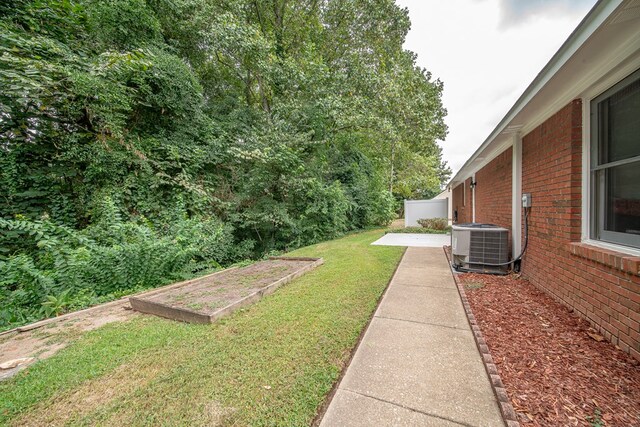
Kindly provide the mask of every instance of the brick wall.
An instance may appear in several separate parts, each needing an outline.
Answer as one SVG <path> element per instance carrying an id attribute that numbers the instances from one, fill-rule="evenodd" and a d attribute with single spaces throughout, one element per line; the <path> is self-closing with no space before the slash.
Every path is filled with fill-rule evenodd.
<path id="1" fill-rule="evenodd" d="M 470 185 L 472 179 L 466 179 L 468 180 L 452 189 L 452 205 L 453 213 L 454 217 L 456 209 L 458 213 L 458 219 L 457 223 L 468 223 L 472 222 L 472 201 Z"/>
<path id="2" fill-rule="evenodd" d="M 574 100 L 535 129 L 523 137 L 522 158 L 522 192 L 532 194 L 532 207 L 529 219 L 529 244 L 522 265 L 522 276 L 590 322 L 592 326 L 613 343 L 640 360 L 640 257 L 634 257 L 581 243 L 582 153 L 582 106 L 580 100 Z M 476 173 L 476 221 L 495 224 L 511 229 L 512 152 L 510 148 Z M 471 191 L 466 180 L 467 208 L 459 208 L 459 222 L 471 222 Z M 454 189 L 453 197 L 454 209 L 462 204 L 462 184 Z"/>
<path id="3" fill-rule="evenodd" d="M 511 230 L 511 222 L 512 214 L 511 210 L 512 190 L 512 149 L 511 147 L 499 155 L 486 166 L 475 174 L 476 182 L 475 194 L 476 210 L 476 222 L 496 224 Z"/>
<path id="4" fill-rule="evenodd" d="M 640 277 L 637 273 L 637 259 L 580 244 L 581 234 L 581 216 L 582 108 L 580 100 L 575 100 L 563 108 L 523 138 L 522 191 L 531 193 L 533 202 L 529 222 L 529 246 L 523 261 L 522 272 L 524 277 L 559 301 L 575 310 L 579 315 L 586 319 L 609 340 L 640 360 Z"/>

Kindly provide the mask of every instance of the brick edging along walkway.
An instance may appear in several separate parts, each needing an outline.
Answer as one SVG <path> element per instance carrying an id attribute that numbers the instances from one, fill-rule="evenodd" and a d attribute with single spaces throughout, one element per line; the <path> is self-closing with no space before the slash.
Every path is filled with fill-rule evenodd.
<path id="1" fill-rule="evenodd" d="M 507 426 L 508 427 L 520 427 L 520 423 L 517 420 L 517 415 L 511 403 L 505 388 L 481 331 L 472 312 L 463 284 L 459 281 L 452 269 L 452 274 L 462 302 L 465 312 L 473 333 L 475 341 L 482 358 L 487 373 L 490 378 L 490 382 L 495 395 L 499 403 L 501 413 Z M 448 261 L 451 262 L 446 245 L 443 249 Z"/>

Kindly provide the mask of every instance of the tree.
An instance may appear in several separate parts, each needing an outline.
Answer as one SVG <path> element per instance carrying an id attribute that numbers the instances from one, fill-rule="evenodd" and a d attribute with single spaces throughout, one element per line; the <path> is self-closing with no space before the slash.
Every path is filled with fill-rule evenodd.
<path id="1" fill-rule="evenodd" d="M 388 0 L 5 0 L 0 6 L 0 219 L 10 221 L 19 218 L 22 225 L 0 235 L 0 262 L 12 263 L 7 271 L 31 271 L 49 277 L 51 265 L 40 262 L 40 251 L 23 235 L 32 222 L 75 232 L 99 234 L 101 206 L 112 205 L 125 227 L 138 230 L 155 239 L 195 237 L 210 224 L 222 238 L 199 246 L 212 260 L 191 253 L 183 258 L 185 263 L 225 264 L 253 250 L 252 256 L 333 237 L 345 231 L 389 222 L 394 216 L 394 197 L 424 197 L 437 193 L 450 174 L 437 143 L 446 137 L 441 83 L 416 65 L 415 55 L 402 49 L 410 24 L 407 11 Z M 132 235 L 123 232 L 104 252 L 127 244 Z M 0 288 L 16 290 L 22 285 L 13 281 Z M 134 250 L 150 250 L 146 242 Z M 220 251 L 204 246 L 220 244 Z M 69 252 L 79 249 L 69 242 Z"/>

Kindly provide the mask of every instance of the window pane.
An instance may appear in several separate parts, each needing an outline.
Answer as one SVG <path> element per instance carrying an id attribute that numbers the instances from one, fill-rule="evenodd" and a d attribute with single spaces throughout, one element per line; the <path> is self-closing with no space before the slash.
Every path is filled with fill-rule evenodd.
<path id="1" fill-rule="evenodd" d="M 640 235 L 640 163 L 629 164 L 606 169 L 606 190 L 604 230 L 637 235 Z"/>
<path id="2" fill-rule="evenodd" d="M 601 154 L 601 164 L 621 160 L 640 155 L 640 80 L 636 80 L 601 103 L 600 107 L 602 128 L 604 139 Z"/>

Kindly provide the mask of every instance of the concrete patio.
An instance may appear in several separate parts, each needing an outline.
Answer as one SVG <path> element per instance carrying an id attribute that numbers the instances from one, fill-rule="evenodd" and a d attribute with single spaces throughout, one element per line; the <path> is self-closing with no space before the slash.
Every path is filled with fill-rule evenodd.
<path id="1" fill-rule="evenodd" d="M 505 426 L 478 349 L 443 251 L 441 247 L 409 247 L 402 260 L 321 422 L 322 427 L 339 426 Z"/>
<path id="2" fill-rule="evenodd" d="M 451 236 L 447 234 L 434 234 L 412 233 L 388 233 L 371 244 L 375 245 L 394 246 L 419 247 L 436 247 L 441 248 L 445 245 L 449 245 L 451 242 Z"/>

